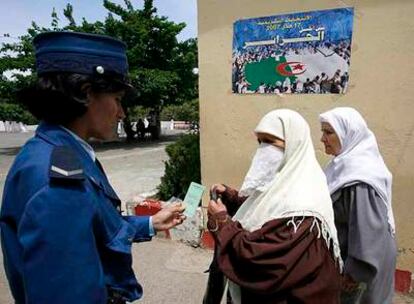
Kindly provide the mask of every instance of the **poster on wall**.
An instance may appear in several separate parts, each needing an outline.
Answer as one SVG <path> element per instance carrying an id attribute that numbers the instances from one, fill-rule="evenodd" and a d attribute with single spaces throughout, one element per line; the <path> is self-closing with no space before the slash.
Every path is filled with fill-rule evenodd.
<path id="1" fill-rule="evenodd" d="M 239 20 L 234 23 L 232 76 L 232 92 L 240 94 L 254 93 L 265 94 L 316 94 L 343 94 L 347 91 L 349 79 L 349 70 L 351 55 L 351 49 L 353 18 L 354 12 L 352 7 L 296 13 L 249 19 Z"/>

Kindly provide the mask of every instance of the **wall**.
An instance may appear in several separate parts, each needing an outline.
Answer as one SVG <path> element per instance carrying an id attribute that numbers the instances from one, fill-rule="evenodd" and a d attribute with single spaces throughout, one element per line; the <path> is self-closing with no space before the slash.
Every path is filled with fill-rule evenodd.
<path id="1" fill-rule="evenodd" d="M 263 0 L 259 1 L 235 0 L 198 0 L 199 26 L 200 111 L 202 177 L 204 186 L 219 182 L 238 187 L 249 165 L 249 159 L 256 147 L 256 141 L 252 131 L 260 118 L 271 109 L 280 108 L 291 108 L 303 114 L 310 124 L 318 157 L 324 166 L 329 158 L 323 154 L 317 114 L 337 106 L 352 106 L 361 112 L 376 135 L 385 161 L 394 175 L 393 200 L 396 221 L 399 252 L 398 268 L 414 271 L 414 220 L 413 216 L 414 202 L 414 111 L 413 107 L 414 85 L 414 42 L 410 39 L 414 33 L 414 1 L 365 1 L 334 1 L 325 0 L 305 1 L 295 0 L 285 1 Z M 286 95 L 282 97 L 274 95 L 237 95 L 231 93 L 231 83 L 233 22 L 239 19 L 350 6 L 355 8 L 354 26 L 350 74 L 350 87 L 346 95 Z M 207 205 L 207 195 L 203 203 Z"/>

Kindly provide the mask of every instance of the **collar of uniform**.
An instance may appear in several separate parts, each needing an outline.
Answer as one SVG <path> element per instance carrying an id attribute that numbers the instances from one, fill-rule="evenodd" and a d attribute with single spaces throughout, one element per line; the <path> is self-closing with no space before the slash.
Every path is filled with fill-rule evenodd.
<path id="1" fill-rule="evenodd" d="M 85 150 L 95 163 L 96 157 L 95 153 L 93 149 L 86 141 L 81 138 L 76 134 L 70 130 L 62 126 L 59 126 L 66 131 L 74 138 L 75 138 Z"/>
<path id="2" fill-rule="evenodd" d="M 81 159 L 81 162 L 83 166 L 84 172 L 95 184 L 103 189 L 106 195 L 110 196 L 112 198 L 119 200 L 119 199 L 115 192 L 112 188 L 103 172 L 99 169 L 88 153 L 78 140 L 64 129 L 58 125 L 50 124 L 41 121 L 36 131 L 36 135 L 51 144 L 55 146 L 68 146 L 72 148 L 77 152 Z"/>
<path id="3" fill-rule="evenodd" d="M 77 139 L 68 132 L 58 125 L 41 122 L 38 127 L 36 131 L 36 135 L 44 140 L 54 146 L 67 146 L 72 148 L 79 156 L 85 173 L 98 183 L 98 181 L 105 181 L 105 179 L 100 172 L 94 161 L 92 159 L 90 155 Z"/>

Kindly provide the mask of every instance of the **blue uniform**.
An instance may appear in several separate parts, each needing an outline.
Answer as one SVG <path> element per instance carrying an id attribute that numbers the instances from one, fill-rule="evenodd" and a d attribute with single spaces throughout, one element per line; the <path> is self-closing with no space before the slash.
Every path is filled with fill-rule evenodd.
<path id="1" fill-rule="evenodd" d="M 142 289 L 136 279 L 132 269 L 131 243 L 150 240 L 149 217 L 121 216 L 116 208 L 121 202 L 104 174 L 75 138 L 62 128 L 56 125 L 42 123 L 36 131 L 36 136 L 28 141 L 17 156 L 6 179 L 0 216 L 1 238 L 5 269 L 13 296 L 17 304 L 47 304 L 51 303 L 68 304 L 107 304 L 108 288 L 121 294 L 125 300 L 132 301 L 141 297 Z"/>

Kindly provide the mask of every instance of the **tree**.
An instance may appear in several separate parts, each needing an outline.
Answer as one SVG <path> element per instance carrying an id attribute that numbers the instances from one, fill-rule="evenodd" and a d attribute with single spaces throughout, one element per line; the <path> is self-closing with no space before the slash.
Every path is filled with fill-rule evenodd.
<path id="1" fill-rule="evenodd" d="M 193 122 L 199 122 L 199 106 L 198 99 L 193 99 L 195 100 L 185 102 L 179 105 L 169 105 L 163 108 L 161 112 L 161 120 L 165 121 L 173 119 L 175 120 Z"/>
<path id="2" fill-rule="evenodd" d="M 103 5 L 109 13 L 104 21 L 88 22 L 84 17 L 79 25 L 73 17 L 73 6 L 68 4 L 62 13 L 69 24 L 63 27 L 59 27 L 60 20 L 54 8 L 51 17 L 51 28 L 39 27 L 34 21 L 25 35 L 21 36 L 17 42 L 3 44 L 0 50 L 0 73 L 13 70 L 12 79 L 4 77 L 0 78 L 0 98 L 7 102 L 14 102 L 14 92 L 19 89 L 28 85 L 34 80 L 34 52 L 32 44 L 33 38 L 38 34 L 45 31 L 59 31 L 66 30 L 108 35 L 126 42 L 131 82 L 136 88 L 137 94 L 130 94 L 125 101 L 126 108 L 138 105 L 149 107 L 154 107 L 171 104 L 178 104 L 197 97 L 197 77 L 192 74 L 192 69 L 197 66 L 197 43 L 194 38 L 183 42 L 178 42 L 176 37 L 185 27 L 185 23 L 175 23 L 162 16 L 158 16 L 152 0 L 145 0 L 143 9 L 135 9 L 130 0 L 124 0 L 124 7 L 108 0 L 104 0 Z"/>

